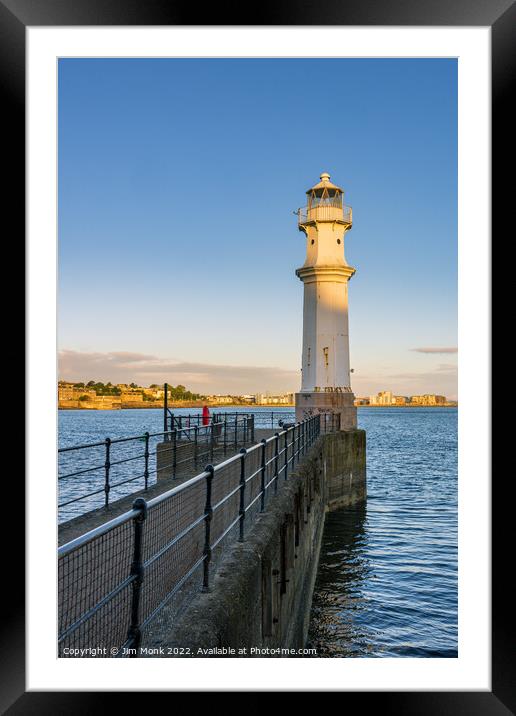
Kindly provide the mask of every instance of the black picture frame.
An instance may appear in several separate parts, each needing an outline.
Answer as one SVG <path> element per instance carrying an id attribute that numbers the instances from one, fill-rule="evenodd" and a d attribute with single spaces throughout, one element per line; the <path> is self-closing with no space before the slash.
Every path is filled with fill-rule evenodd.
<path id="1" fill-rule="evenodd" d="M 5 126 L 4 140 L 13 159 L 3 166 L 10 168 L 3 194 L 5 209 L 16 222 L 11 234 L 16 240 L 6 240 L 4 246 L 16 249 L 24 246 L 25 180 L 25 31 L 28 26 L 165 25 L 279 25 L 490 26 L 492 33 L 492 156 L 493 180 L 492 200 L 493 236 L 505 225 L 512 226 L 508 214 L 512 207 L 511 183 L 504 178 L 504 168 L 510 167 L 514 115 L 509 111 L 511 79 L 516 77 L 515 38 L 516 6 L 512 0 L 389 0 L 350 0 L 319 3 L 309 0 L 295 6 L 290 3 L 250 5 L 212 4 L 202 11 L 203 23 L 198 23 L 200 8 L 165 0 L 0 0 L 0 88 Z M 382 712 L 404 714 L 506 714 L 515 712 L 513 594 L 508 580 L 511 570 L 506 546 L 512 543 L 512 503 L 506 499 L 504 479 L 499 485 L 493 484 L 493 504 L 492 691 L 444 692 L 346 692 L 341 695 L 346 709 L 351 708 L 353 699 L 361 709 L 378 706 Z M 7 598 L 0 616 L 1 643 L 0 658 L 0 708 L 11 716 L 22 714 L 82 714 L 100 712 L 120 706 L 121 693 L 77 692 L 25 692 L 24 546 L 20 524 L 24 501 L 22 480 L 16 479 L 9 487 L 9 512 L 16 513 L 17 536 L 2 548 L 3 592 Z M 150 694 L 131 693 L 130 697 L 134 712 Z M 486 280 L 485 267 L 480 267 L 479 280 Z"/>

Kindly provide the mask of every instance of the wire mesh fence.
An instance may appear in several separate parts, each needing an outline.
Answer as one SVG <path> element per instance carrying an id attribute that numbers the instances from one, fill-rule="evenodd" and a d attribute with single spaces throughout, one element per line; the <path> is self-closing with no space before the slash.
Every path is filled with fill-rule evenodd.
<path id="1" fill-rule="evenodd" d="M 61 547 L 58 552 L 59 600 L 58 654 L 62 657 L 77 656 L 138 656 L 142 637 L 173 597 L 190 578 L 201 569 L 200 584 L 206 591 L 210 586 L 210 565 L 214 552 L 230 539 L 244 540 L 248 529 L 273 498 L 281 482 L 286 480 L 321 433 L 329 424 L 318 415 L 296 424 L 249 448 L 244 448 L 217 466 L 208 465 L 203 472 L 147 502 L 142 497 L 135 500 L 132 510 Z"/>

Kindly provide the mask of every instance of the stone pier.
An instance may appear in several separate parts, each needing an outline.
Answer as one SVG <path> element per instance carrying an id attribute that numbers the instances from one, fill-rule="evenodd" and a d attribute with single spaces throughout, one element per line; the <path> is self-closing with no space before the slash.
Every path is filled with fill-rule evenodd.
<path id="1" fill-rule="evenodd" d="M 253 653 L 252 649 L 297 649 L 306 643 L 312 599 L 326 512 L 366 501 L 366 447 L 365 430 L 349 430 L 322 435 L 303 460 L 281 485 L 278 493 L 250 529 L 244 542 L 228 546 L 213 576 L 210 593 L 196 593 L 187 608 L 163 632 L 156 645 L 179 650 L 187 647 L 190 652 L 177 656 L 268 656 L 262 652 Z M 217 649 L 228 650 L 225 654 L 217 653 Z M 245 648 L 245 655 L 237 652 Z"/>

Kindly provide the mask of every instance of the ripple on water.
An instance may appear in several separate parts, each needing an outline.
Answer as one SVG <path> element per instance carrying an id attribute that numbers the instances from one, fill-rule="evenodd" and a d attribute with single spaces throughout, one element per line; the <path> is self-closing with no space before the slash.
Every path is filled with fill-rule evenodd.
<path id="1" fill-rule="evenodd" d="M 367 505 L 349 510 L 340 510 L 327 516 L 319 567 L 313 601 L 308 644 L 317 647 L 319 657 L 427 657 L 452 658 L 457 656 L 457 409 L 360 409 L 359 426 L 367 430 L 367 463 L 368 497 Z"/>

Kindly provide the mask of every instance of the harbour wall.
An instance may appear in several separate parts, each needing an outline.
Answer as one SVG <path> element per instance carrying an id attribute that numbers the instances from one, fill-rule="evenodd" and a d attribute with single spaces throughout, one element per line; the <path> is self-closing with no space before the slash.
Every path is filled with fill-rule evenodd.
<path id="1" fill-rule="evenodd" d="M 288 478 L 249 531 L 244 542 L 237 542 L 227 548 L 213 577 L 210 592 L 197 594 L 156 646 L 165 647 L 165 656 L 230 656 L 296 656 L 274 652 L 279 649 L 296 650 L 305 645 L 308 630 L 312 597 L 317 570 L 326 512 L 366 501 L 366 439 L 364 430 L 352 430 L 322 435 Z"/>

